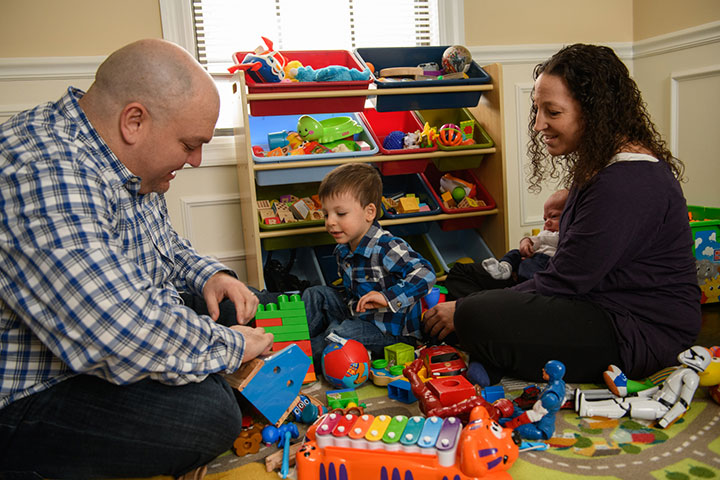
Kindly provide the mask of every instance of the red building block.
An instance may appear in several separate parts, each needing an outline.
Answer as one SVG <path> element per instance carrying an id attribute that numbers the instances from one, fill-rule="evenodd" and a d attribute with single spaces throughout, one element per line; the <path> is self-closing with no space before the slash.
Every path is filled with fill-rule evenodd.
<path id="1" fill-rule="evenodd" d="M 454 405 L 466 399 L 477 395 L 474 387 L 464 376 L 445 376 L 447 377 L 431 378 L 427 383 L 428 387 L 440 401 L 443 406 L 449 406 Z"/>

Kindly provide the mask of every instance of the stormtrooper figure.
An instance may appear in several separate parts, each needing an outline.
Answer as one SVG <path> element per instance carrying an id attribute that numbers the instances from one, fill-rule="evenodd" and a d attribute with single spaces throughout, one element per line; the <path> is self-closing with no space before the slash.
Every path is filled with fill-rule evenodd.
<path id="1" fill-rule="evenodd" d="M 709 350 L 700 346 L 694 346 L 678 354 L 678 360 L 682 365 L 667 377 L 664 383 L 658 386 L 639 392 L 637 397 L 617 398 L 611 400 L 591 401 L 586 400 L 584 394 L 580 393 L 577 404 L 577 412 L 581 417 L 600 416 L 614 419 L 622 417 L 627 414 L 632 418 L 651 420 L 658 420 L 658 425 L 662 428 L 666 428 L 687 411 L 699 384 L 699 373 L 704 371 L 713 359 Z"/>

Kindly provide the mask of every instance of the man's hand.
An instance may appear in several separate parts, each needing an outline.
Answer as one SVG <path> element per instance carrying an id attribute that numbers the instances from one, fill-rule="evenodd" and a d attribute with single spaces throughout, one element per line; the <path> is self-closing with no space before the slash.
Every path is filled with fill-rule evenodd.
<path id="1" fill-rule="evenodd" d="M 239 325 L 230 327 L 230 328 L 243 334 L 245 342 L 244 343 L 244 349 L 243 364 L 261 355 L 265 355 L 269 354 L 273 344 L 274 338 L 273 334 L 265 332 L 264 328 L 260 327 L 255 328 Z"/>
<path id="2" fill-rule="evenodd" d="M 451 301 L 438 304 L 425 312 L 422 318 L 423 328 L 425 332 L 432 336 L 442 340 L 449 334 L 454 331 L 454 317 L 456 302 Z"/>
<path id="3" fill-rule="evenodd" d="M 361 313 L 366 311 L 368 309 L 374 309 L 388 306 L 387 300 L 383 294 L 377 291 L 371 291 L 361 297 L 358 302 L 356 307 L 356 311 Z"/>
<path id="4" fill-rule="evenodd" d="M 520 242 L 519 251 L 523 258 L 528 258 L 533 256 L 534 252 L 533 243 L 531 239 L 525 236 Z"/>
<path id="5" fill-rule="evenodd" d="M 247 323 L 254 318 L 259 301 L 257 297 L 248 289 L 246 285 L 229 274 L 222 272 L 218 272 L 207 281 L 203 289 L 203 295 L 211 317 L 215 322 L 219 317 L 219 303 L 226 298 L 233 302 L 236 312 L 238 324 L 243 325 Z"/>

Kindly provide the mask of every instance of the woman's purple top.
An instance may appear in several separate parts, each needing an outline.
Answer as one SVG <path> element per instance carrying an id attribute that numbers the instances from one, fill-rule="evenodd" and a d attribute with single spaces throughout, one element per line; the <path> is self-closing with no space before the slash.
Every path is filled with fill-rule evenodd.
<path id="1" fill-rule="evenodd" d="M 614 322 L 625 373 L 631 378 L 641 378 L 667 366 L 676 365 L 679 352 L 693 345 L 701 325 L 700 298 L 686 204 L 680 185 L 665 163 L 657 161 L 646 155 L 635 155 L 625 159 L 621 153 L 620 161 L 611 164 L 596 175 L 589 185 L 580 190 L 572 189 L 561 219 L 559 245 L 546 270 L 538 273 L 531 279 L 513 288 L 517 290 L 551 296 L 570 296 L 597 303 L 610 314 Z"/>

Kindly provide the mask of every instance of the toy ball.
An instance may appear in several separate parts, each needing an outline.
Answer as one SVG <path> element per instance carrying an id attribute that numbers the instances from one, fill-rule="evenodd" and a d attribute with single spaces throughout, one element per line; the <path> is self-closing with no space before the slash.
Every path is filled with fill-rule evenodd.
<path id="1" fill-rule="evenodd" d="M 444 124 L 438 131 L 437 139 L 440 143 L 446 146 L 456 146 L 460 144 L 462 140 L 462 135 L 460 130 L 458 126 L 453 124 Z"/>
<path id="2" fill-rule="evenodd" d="M 472 56 L 470 52 L 466 47 L 459 45 L 454 45 L 447 48 L 443 53 L 441 62 L 445 73 L 464 72 L 470 64 L 472 60 Z"/>
<path id="3" fill-rule="evenodd" d="M 323 374 L 327 381 L 337 388 L 357 388 L 367 381 L 369 372 L 369 366 L 370 362 L 368 352 L 361 343 L 351 339 L 347 339 L 344 345 L 337 343 L 331 343 L 323 350 L 322 357 L 322 364 Z"/>
<path id="4" fill-rule="evenodd" d="M 395 150 L 404 148 L 404 144 L 405 132 L 397 130 L 395 131 L 391 131 L 385 138 L 383 142 L 383 147 L 388 150 Z"/>
<path id="5" fill-rule="evenodd" d="M 453 189 L 451 193 L 452 197 L 455 202 L 459 203 L 465 198 L 466 192 L 464 188 L 459 186 L 458 186 Z"/>

